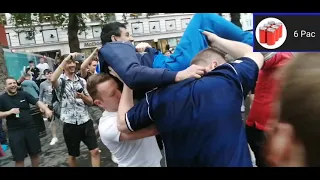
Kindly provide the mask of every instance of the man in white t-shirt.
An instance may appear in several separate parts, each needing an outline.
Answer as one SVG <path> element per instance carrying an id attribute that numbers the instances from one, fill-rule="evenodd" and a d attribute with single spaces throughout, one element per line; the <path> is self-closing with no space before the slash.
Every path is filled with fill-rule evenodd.
<path id="1" fill-rule="evenodd" d="M 122 133 L 118 131 L 117 124 L 117 115 L 118 107 L 121 95 L 117 81 L 113 79 L 110 75 L 104 74 L 95 74 L 90 76 L 87 82 L 87 88 L 89 93 L 94 100 L 95 104 L 105 109 L 105 110 L 99 122 L 99 132 L 102 141 L 116 158 L 118 161 L 118 167 L 161 167 L 160 163 L 162 156 L 155 137 L 158 133 L 154 125 L 136 132 L 128 133 Z"/>
<path id="2" fill-rule="evenodd" d="M 50 69 L 49 65 L 46 63 L 45 62 L 44 58 L 41 58 L 39 59 L 40 63 L 36 66 L 40 71 L 39 77 L 40 83 L 46 80 L 46 77 L 44 73 L 44 70 L 49 69 Z"/>

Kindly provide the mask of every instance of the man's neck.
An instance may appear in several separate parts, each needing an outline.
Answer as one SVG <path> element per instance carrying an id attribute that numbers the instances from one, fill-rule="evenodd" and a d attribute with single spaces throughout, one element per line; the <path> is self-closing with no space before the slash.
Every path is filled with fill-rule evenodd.
<path id="1" fill-rule="evenodd" d="M 75 75 L 75 73 L 65 72 L 65 74 L 69 79 L 73 80 Z"/>
<path id="2" fill-rule="evenodd" d="M 9 96 L 13 96 L 17 94 L 18 91 L 14 92 L 16 93 L 10 93 L 8 90 L 7 93 Z"/>

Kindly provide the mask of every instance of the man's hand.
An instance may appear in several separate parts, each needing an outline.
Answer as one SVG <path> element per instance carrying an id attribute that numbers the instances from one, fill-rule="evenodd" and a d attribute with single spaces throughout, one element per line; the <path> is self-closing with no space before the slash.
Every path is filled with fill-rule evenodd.
<path id="1" fill-rule="evenodd" d="M 205 31 L 201 32 L 205 35 L 210 42 L 210 46 L 212 47 L 216 47 L 214 46 L 216 41 L 217 41 L 218 38 L 221 38 L 215 34 L 212 33 L 207 31 Z"/>
<path id="2" fill-rule="evenodd" d="M 82 99 L 84 95 L 83 93 L 76 92 L 76 98 Z"/>
<path id="3" fill-rule="evenodd" d="M 13 108 L 9 111 L 10 113 L 11 114 L 20 114 L 19 108 Z"/>
<path id="4" fill-rule="evenodd" d="M 139 52 L 145 52 L 145 49 L 148 48 L 152 48 L 150 44 L 143 42 L 136 45 L 136 50 Z"/>
<path id="5" fill-rule="evenodd" d="M 53 113 L 51 110 L 47 109 L 46 109 L 44 113 L 45 117 L 49 119 L 52 117 Z"/>
<path id="6" fill-rule="evenodd" d="M 182 71 L 179 71 L 176 76 L 175 81 L 178 82 L 182 81 L 188 78 L 201 78 L 205 73 L 205 67 L 200 66 L 196 65 L 192 65 L 186 69 Z"/>

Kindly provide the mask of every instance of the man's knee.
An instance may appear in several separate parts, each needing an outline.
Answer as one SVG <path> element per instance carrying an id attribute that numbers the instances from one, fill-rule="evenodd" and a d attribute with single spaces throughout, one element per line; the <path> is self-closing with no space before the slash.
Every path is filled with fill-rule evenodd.
<path id="1" fill-rule="evenodd" d="M 94 148 L 96 149 L 90 150 L 91 157 L 96 157 L 100 156 L 100 152 L 99 148 Z"/>

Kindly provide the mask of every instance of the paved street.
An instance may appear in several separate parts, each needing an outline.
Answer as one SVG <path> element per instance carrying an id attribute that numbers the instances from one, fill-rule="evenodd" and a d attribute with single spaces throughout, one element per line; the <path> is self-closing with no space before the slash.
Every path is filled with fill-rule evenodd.
<path id="1" fill-rule="evenodd" d="M 52 146 L 49 145 L 52 137 L 50 130 L 47 129 L 47 135 L 41 139 L 42 149 L 41 160 L 40 167 L 67 167 L 67 162 L 66 162 L 68 154 L 67 153 L 67 149 L 63 139 L 62 130 L 62 124 L 58 124 L 57 129 L 59 142 Z M 101 151 L 101 167 L 117 167 L 117 164 L 113 163 L 111 159 L 111 154 L 109 150 L 104 146 L 100 139 L 98 139 L 98 144 Z M 89 153 L 86 146 L 81 142 L 81 154 L 78 158 L 78 167 L 87 167 L 91 166 L 90 154 Z M 14 162 L 12 161 L 12 157 L 10 149 L 6 151 L 6 156 L 0 158 L 0 167 L 14 167 Z M 29 156 L 25 161 L 25 167 L 32 167 Z M 162 167 L 165 165 L 163 158 L 161 162 Z M 46 127 L 49 126 L 49 122 L 45 121 Z"/>
<path id="2" fill-rule="evenodd" d="M 58 130 L 58 136 L 59 142 L 52 146 L 49 145 L 51 138 L 51 132 L 47 129 L 47 136 L 41 138 L 42 149 L 43 153 L 41 155 L 41 162 L 40 166 L 45 167 L 67 167 L 66 159 L 67 157 L 67 149 L 63 139 L 62 131 L 62 127 L 63 126 L 59 125 Z M 111 155 L 108 149 L 104 146 L 99 139 L 99 147 L 101 150 L 101 167 L 117 167 L 116 163 L 113 163 L 111 159 Z M 85 145 L 82 142 L 81 149 L 81 155 L 78 159 L 78 167 L 86 167 L 91 166 L 90 156 Z M 5 157 L 0 158 L 0 167 L 14 167 L 14 163 L 12 160 L 11 151 L 7 149 Z M 25 166 L 30 167 L 31 163 L 29 158 L 26 157 Z M 48 128 L 49 123 L 46 121 L 46 125 Z"/>

